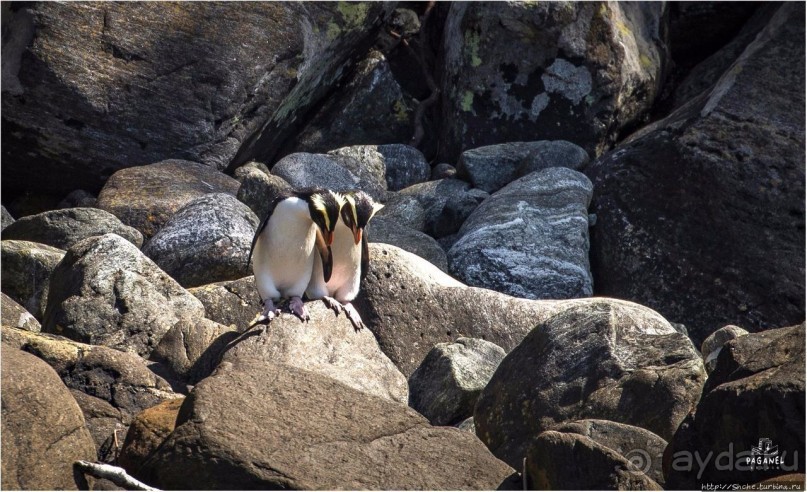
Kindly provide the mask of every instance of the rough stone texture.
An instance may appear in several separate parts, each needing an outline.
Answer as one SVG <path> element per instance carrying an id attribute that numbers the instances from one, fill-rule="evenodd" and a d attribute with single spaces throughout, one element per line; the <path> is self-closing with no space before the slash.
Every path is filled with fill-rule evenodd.
<path id="1" fill-rule="evenodd" d="M 446 163 L 440 163 L 433 167 L 431 175 L 432 180 L 451 178 L 455 176 L 457 172 L 456 168 L 450 164 Z"/>
<path id="2" fill-rule="evenodd" d="M 15 220 L 8 211 L 5 206 L 0 206 L 0 230 L 5 230 L 6 227 L 12 224 Z"/>
<path id="3" fill-rule="evenodd" d="M 361 179 L 326 155 L 305 153 L 289 154 L 276 163 L 272 169 L 272 174 L 283 179 L 296 189 L 314 187 L 325 188 L 337 191 L 343 191 L 357 189 Z"/>
<path id="4" fill-rule="evenodd" d="M 113 233 L 80 241 L 70 249 L 51 275 L 49 300 L 42 331 L 61 334 L 77 341 L 106 346 L 147 356 L 166 332 L 180 320 L 193 320 L 204 317 L 204 309 L 201 303 L 126 240 Z"/>
<path id="5" fill-rule="evenodd" d="M 685 323 L 696 345 L 717 328 L 733 323 L 752 331 L 804 321 L 805 136 L 804 115 L 805 102 L 804 57 L 804 5 L 786 3 L 711 90 L 665 118 L 641 130 L 618 148 L 589 167 L 596 194 L 592 205 L 599 221 L 592 231 L 592 272 L 597 281 L 595 294 L 631 299 L 657 310 L 672 321 Z"/>
<path id="6" fill-rule="evenodd" d="M 233 177 L 238 181 L 243 183 L 243 178 L 252 171 L 255 170 L 262 172 L 266 174 L 270 174 L 270 170 L 268 166 L 261 162 L 255 161 L 251 161 L 242 165 L 235 169 L 233 173 Z"/>
<path id="7" fill-rule="evenodd" d="M 547 431 L 540 434 L 530 446 L 526 461 L 527 484 L 530 490 L 556 490 L 560 489 L 579 490 L 663 490 L 661 486 L 650 478 L 622 455 L 590 438 L 580 434 Z"/>
<path id="8" fill-rule="evenodd" d="M 259 224 L 259 219 L 249 208 L 231 195 L 220 193 L 211 193 L 190 202 L 177 212 L 143 248 L 143 253 L 150 258 L 162 269 L 185 287 L 197 286 L 213 282 L 238 279 L 248 274 L 250 269 L 248 259 L 253 237 Z"/>
<path id="9" fill-rule="evenodd" d="M 254 359 L 289 365 L 330 377 L 356 390 L 406 404 L 409 395 L 407 380 L 390 360 L 380 349 L 372 333 L 368 330 L 356 331 L 344 315 L 337 316 L 319 300 L 306 303 L 312 319 L 303 325 L 295 316 L 285 314 L 273 321 L 263 335 L 258 328 L 238 342 L 230 344 L 222 355 L 222 361 L 233 362 L 243 359 Z"/>
<path id="10" fill-rule="evenodd" d="M 501 361 L 506 355 L 503 349 L 495 344 L 480 339 L 466 338 L 458 338 L 454 344 L 440 343 L 430 350 L 426 357 L 409 379 L 409 405 L 427 418 L 434 425 L 454 425 L 473 415 L 473 410 L 480 393 L 492 376 Z"/>
<path id="11" fill-rule="evenodd" d="M 95 208 L 97 204 L 97 197 L 94 195 L 82 189 L 77 189 L 69 193 L 57 204 L 57 208 L 61 209 L 64 208 Z"/>
<path id="12" fill-rule="evenodd" d="M 618 453 L 637 470 L 644 474 L 657 484 L 664 485 L 664 479 L 662 469 L 663 454 L 667 444 L 665 440 L 648 430 L 633 426 L 606 420 L 585 419 L 556 425 L 552 430 L 561 433 L 578 434 L 592 440 L 598 444 Z M 586 468 L 586 463 L 576 463 L 581 469 Z M 541 464 L 533 462 L 533 466 Z M 568 465 L 575 466 L 574 462 Z"/>
<path id="13" fill-rule="evenodd" d="M 398 192 L 390 192 L 384 207 L 374 216 L 378 219 L 382 218 L 386 220 L 390 220 L 408 228 L 423 232 L 425 228 L 426 209 L 421 202 L 421 198 L 417 196 L 409 195 Z"/>
<path id="14" fill-rule="evenodd" d="M 116 459 L 126 432 L 125 424 L 131 417 L 123 414 L 121 410 L 116 408 L 105 400 L 89 395 L 78 390 L 71 389 L 70 392 L 80 407 L 88 429 L 94 441 L 97 452 L 97 460 L 106 463 L 111 463 Z"/>
<path id="15" fill-rule="evenodd" d="M 728 342 L 718 356 L 717 365 L 707 381 L 696 409 L 680 426 L 665 453 L 664 468 L 668 488 L 677 489 L 700 488 L 700 484 L 756 483 L 765 479 L 788 473 L 804 473 L 805 439 L 805 324 L 742 336 Z M 762 438 L 770 439 L 773 446 L 778 446 L 779 465 L 759 465 L 749 470 L 750 465 L 743 462 L 741 472 L 721 466 L 714 460 L 700 467 L 691 457 L 696 452 L 702 457 L 712 452 L 713 456 L 728 452 L 734 461 L 752 457 L 752 448 L 760 446 Z"/>
<path id="16" fill-rule="evenodd" d="M 622 128 L 638 121 L 651 106 L 662 84 L 666 53 L 664 5 L 649 3 L 611 3 L 599 2 L 566 4 L 550 2 L 506 4 L 490 3 L 456 3 L 451 5 L 445 25 L 442 57 L 445 69 L 441 82 L 443 109 L 441 159 L 453 163 L 463 150 L 491 144 L 535 139 L 536 135 L 545 140 L 567 140 L 579 145 L 592 155 L 598 155 L 614 141 Z"/>
<path id="17" fill-rule="evenodd" d="M 490 193 L 494 192 L 511 182 L 532 172 L 552 167 L 565 167 L 576 170 L 582 169 L 589 162 L 589 157 L 585 150 L 568 141 L 559 140 L 555 141 L 511 142 L 480 147 L 464 151 L 460 157 L 457 170 L 459 177 L 470 181 L 474 186 Z"/>
<path id="18" fill-rule="evenodd" d="M 197 161 L 219 169 L 274 151 L 296 124 L 321 100 L 373 41 L 375 28 L 395 6 L 381 3 L 269 4 L 190 3 L 186 4 L 40 4 L 13 9 L 6 24 L 15 43 L 3 55 L 3 126 L 4 192 L 34 183 L 40 188 L 65 192 L 77 188 L 97 189 L 108 175 L 121 168 L 152 162 L 170 156 Z"/>
<path id="19" fill-rule="evenodd" d="M 141 232 L 146 239 L 150 238 L 170 219 L 172 215 L 191 201 L 209 193 L 221 192 L 236 195 L 239 185 L 238 181 L 208 166 L 188 161 L 172 159 L 144 166 L 130 168 L 119 171 L 111 176 L 98 196 L 98 207 L 114 214 L 125 224 L 133 227 Z"/>
<path id="20" fill-rule="evenodd" d="M 442 271 L 448 272 L 448 264 L 446 254 L 442 247 L 431 237 L 425 234 L 386 217 L 375 217 L 369 224 L 367 228 L 368 240 L 374 243 L 383 243 L 393 245 L 417 255 L 436 266 Z"/>
<path id="21" fill-rule="evenodd" d="M 701 346 L 701 352 L 707 372 L 711 373 L 716 366 L 718 356 L 723 346 L 729 341 L 735 338 L 748 334 L 748 331 L 736 326 L 729 325 L 721 328 L 714 332 L 705 339 Z"/>
<path id="22" fill-rule="evenodd" d="M 414 198 L 423 209 L 422 228 L 418 228 L 435 238 L 441 238 L 459 231 L 461 226 L 482 201 L 488 198 L 489 194 L 481 190 L 473 188 L 463 181 L 455 179 L 442 179 L 413 185 L 401 190 L 395 200 L 388 206 L 392 209 L 390 213 L 399 215 L 402 213 L 393 209 L 408 205 L 407 200 Z"/>
<path id="23" fill-rule="evenodd" d="M 703 56 L 703 51 L 686 50 L 687 44 L 708 42 L 709 36 L 718 33 L 720 29 L 730 27 L 739 31 L 723 46 L 714 46 L 711 55 L 692 68 L 676 87 L 672 104 L 674 108 L 680 107 L 715 84 L 723 74 L 754 39 L 770 20 L 778 8 L 780 4 L 756 5 L 752 2 L 679 2 L 688 6 L 683 10 L 677 1 L 671 9 L 671 28 L 677 24 L 684 24 L 675 21 L 676 11 L 688 17 L 683 33 L 677 34 L 671 29 L 671 38 L 682 38 L 671 40 L 672 55 L 676 62 L 682 61 L 686 62 L 692 55 Z M 700 29 L 697 35 L 692 35 L 694 29 Z M 702 29 L 699 25 L 708 24 L 708 28 Z M 699 14 L 705 16 L 702 20 L 697 18 Z M 742 25 L 743 19 L 748 21 Z"/>
<path id="24" fill-rule="evenodd" d="M 335 149 L 328 152 L 327 156 L 335 162 L 349 171 L 359 179 L 356 187 L 365 191 L 377 199 L 382 199 L 386 196 L 387 186 L 385 175 L 386 170 L 382 155 L 377 150 L 377 145 L 357 145 Z"/>
<path id="25" fill-rule="evenodd" d="M 677 332 L 668 324 L 647 322 L 651 311 L 645 308 L 629 310 L 605 300 L 593 299 L 587 303 L 572 307 L 536 323 L 536 327 L 503 361 L 479 397 L 474 414 L 477 434 L 493 453 L 512 465 L 518 465 L 526 454 L 531 439 L 560 422 L 590 418 L 605 419 L 645 428 L 668 440 L 698 400 L 706 377 L 700 355 L 687 337 Z"/>
<path id="26" fill-rule="evenodd" d="M 377 145 L 377 150 L 383 157 L 385 169 L 385 176 L 388 189 L 393 191 L 397 191 L 417 183 L 423 182 L 429 180 L 431 169 L 424 155 L 417 149 L 407 145 L 399 144 Z"/>
<path id="27" fill-rule="evenodd" d="M 80 409 L 56 373 L 46 363 L 31 355 L 3 344 L 2 351 L 2 489 L 7 490 L 51 490 L 64 489 L 75 490 L 88 487 L 83 477 L 73 471 L 73 462 L 77 460 L 95 461 L 96 450 Z"/>
<path id="28" fill-rule="evenodd" d="M 468 287 L 444 273 L 422 258 L 393 246 L 382 244 L 370 244 L 370 269 L 354 304 L 368 327 L 375 335 L 383 351 L 408 378 L 435 344 L 453 342 L 458 337 L 480 338 L 495 343 L 507 351 L 512 350 L 539 323 L 564 310 L 602 305 L 609 306 L 623 318 L 662 332 L 674 331 L 666 320 L 653 311 L 633 303 L 611 299 L 585 299 L 561 301 L 543 301 L 516 298 L 485 289 Z"/>
<path id="29" fill-rule="evenodd" d="M 20 304 L 38 320 L 42 320 L 48 299 L 50 275 L 65 255 L 63 250 L 42 244 L 25 241 L 11 240 L 4 240 L 0 243 L 1 265 L 2 277 L 0 282 L 3 292 Z"/>
<path id="30" fill-rule="evenodd" d="M 231 327 L 206 319 L 202 319 L 194 322 L 181 321 L 172 327 L 163 337 L 150 356 L 150 360 L 158 362 L 169 371 L 170 377 L 190 384 L 194 384 L 210 375 L 220 362 L 222 353 L 238 336 L 238 332 Z M 258 305 L 251 308 L 253 318 L 260 309 Z"/>
<path id="31" fill-rule="evenodd" d="M 475 426 L 474 424 L 473 417 L 469 417 L 465 420 L 454 426 L 463 431 L 468 432 L 476 436 Z"/>
<path id="32" fill-rule="evenodd" d="M 215 374 L 197 385 L 180 410 L 176 429 L 141 469 L 140 479 L 163 489 L 225 488 L 230 489 L 494 489 L 513 471 L 491 455 L 474 437 L 455 429 L 430 427 L 424 418 L 404 405 L 362 393 L 324 376 L 288 366 L 251 359 L 222 364 Z"/>
<path id="33" fill-rule="evenodd" d="M 110 213 L 96 208 L 67 208 L 69 209 L 54 210 L 21 218 L 3 231 L 3 238 L 30 241 L 48 245 L 64 250 L 81 240 L 89 237 L 112 233 L 119 235 L 139 248 L 143 245 L 143 235 L 135 229 L 125 225 L 116 217 Z"/>
<path id="34" fill-rule="evenodd" d="M 141 466 L 173 431 L 175 427 L 176 417 L 185 398 L 168 400 L 143 411 L 136 416 L 126 434 L 118 460 L 117 464 L 125 469 L 132 475 L 137 475 Z"/>
<path id="35" fill-rule="evenodd" d="M 418 101 L 404 93 L 390 70 L 389 65 L 383 54 L 377 51 L 371 51 L 366 58 L 359 62 L 352 77 L 330 98 L 325 102 L 294 139 L 290 147 L 292 151 L 315 152 L 324 152 L 347 145 L 400 143 L 409 141 L 414 131 L 412 119 Z"/>
<path id="36" fill-rule="evenodd" d="M 280 177 L 269 174 L 257 169 L 253 168 L 243 172 L 240 180 L 241 184 L 236 195 L 239 200 L 250 208 L 259 219 L 263 219 L 268 212 L 270 205 L 276 197 L 285 192 L 289 191 L 293 188 Z"/>
<path id="37" fill-rule="evenodd" d="M 514 296 L 532 299 L 560 299 L 592 296 L 593 280 L 589 269 L 588 206 L 592 193 L 592 184 L 582 173 L 565 168 L 549 168 L 530 174 L 511 183 L 494 194 L 472 212 L 459 231 L 459 238 L 448 252 L 450 273 L 470 285 L 488 288 Z"/>
<path id="38" fill-rule="evenodd" d="M 41 326 L 38 320 L 22 306 L 4 293 L 0 293 L 0 319 L 3 326 L 9 326 L 36 333 L 41 331 Z"/>
<path id="39" fill-rule="evenodd" d="M 261 301 L 252 275 L 238 280 L 232 281 L 215 283 L 189 289 L 190 293 L 200 300 L 204 306 L 207 318 L 223 325 L 228 326 L 239 331 L 245 331 L 261 307 Z"/>
<path id="40" fill-rule="evenodd" d="M 164 400 L 176 397 L 167 381 L 153 373 L 146 365 L 145 361 L 137 355 L 105 347 L 74 342 L 65 338 L 47 334 L 36 334 L 4 326 L 3 331 L 4 342 L 39 357 L 53 367 L 68 387 L 104 401 L 120 411 L 123 424 L 128 425 L 135 414 Z"/>

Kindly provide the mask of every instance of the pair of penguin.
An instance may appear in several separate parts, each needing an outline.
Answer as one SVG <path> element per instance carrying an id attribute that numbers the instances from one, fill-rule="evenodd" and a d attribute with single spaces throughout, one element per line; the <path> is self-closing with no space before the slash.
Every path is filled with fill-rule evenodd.
<path id="1" fill-rule="evenodd" d="M 251 325 L 270 321 L 281 312 L 274 304 L 282 298 L 289 298 L 289 310 L 304 322 L 310 317 L 302 300 L 303 293 L 310 299 L 322 299 L 337 315 L 343 310 L 357 331 L 363 327 L 363 322 L 351 303 L 358 293 L 361 279 L 365 276 L 369 265 L 369 253 L 365 228 L 370 220 L 383 206 L 361 191 L 339 193 L 324 189 L 308 189 L 282 195 L 273 201 L 266 216 L 259 226 L 253 240 L 249 258 L 254 258 L 253 269 L 256 285 L 263 303 L 263 308 Z"/>

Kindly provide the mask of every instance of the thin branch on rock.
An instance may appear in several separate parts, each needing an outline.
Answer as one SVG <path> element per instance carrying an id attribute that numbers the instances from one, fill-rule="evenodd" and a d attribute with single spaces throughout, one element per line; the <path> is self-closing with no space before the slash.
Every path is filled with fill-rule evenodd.
<path id="1" fill-rule="evenodd" d="M 75 466 L 81 471 L 97 478 L 106 479 L 111 481 L 115 484 L 128 490 L 147 491 L 154 491 L 158 492 L 161 490 L 147 485 L 130 476 L 124 469 L 116 466 L 79 460 L 75 462 Z"/>

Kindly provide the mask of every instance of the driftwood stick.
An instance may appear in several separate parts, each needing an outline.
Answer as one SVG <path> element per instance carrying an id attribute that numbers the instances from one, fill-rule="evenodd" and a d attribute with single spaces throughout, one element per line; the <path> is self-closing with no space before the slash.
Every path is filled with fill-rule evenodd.
<path id="1" fill-rule="evenodd" d="M 130 476 L 124 469 L 116 466 L 80 460 L 74 463 L 82 472 L 87 473 L 97 478 L 106 479 L 111 481 L 115 484 L 128 490 L 147 491 L 157 491 L 161 490 L 147 485 Z"/>

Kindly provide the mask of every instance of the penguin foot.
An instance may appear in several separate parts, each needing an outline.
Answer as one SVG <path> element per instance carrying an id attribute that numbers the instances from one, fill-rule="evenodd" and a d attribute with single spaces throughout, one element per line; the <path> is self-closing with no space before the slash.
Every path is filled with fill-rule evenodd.
<path id="1" fill-rule="evenodd" d="M 256 316 L 249 325 L 248 329 L 253 327 L 258 324 L 264 323 L 268 324 L 273 319 L 280 314 L 280 310 L 275 308 L 272 300 L 269 299 L 263 302 L 263 310 L 259 313 Z"/>
<path id="2" fill-rule="evenodd" d="M 328 308 L 332 309 L 337 316 L 343 311 L 343 307 L 341 303 L 332 297 L 324 296 L 322 300 Z"/>
<path id="3" fill-rule="evenodd" d="M 343 310 L 353 326 L 355 331 L 359 331 L 364 328 L 364 325 L 359 314 L 352 305 L 351 303 L 348 303 L 343 306 Z"/>
<path id="4" fill-rule="evenodd" d="M 289 310 L 303 322 L 307 322 L 310 318 L 308 311 L 300 297 L 296 296 L 290 299 L 289 304 Z"/>

